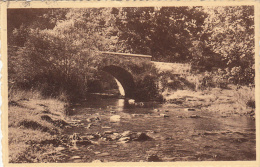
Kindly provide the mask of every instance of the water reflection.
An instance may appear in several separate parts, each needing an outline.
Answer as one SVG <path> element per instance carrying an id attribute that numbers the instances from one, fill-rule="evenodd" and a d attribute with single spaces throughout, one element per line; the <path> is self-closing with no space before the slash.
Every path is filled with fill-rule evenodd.
<path id="1" fill-rule="evenodd" d="M 117 140 L 109 141 L 104 141 L 102 146 L 93 146 L 95 151 L 104 152 L 108 152 L 112 155 L 105 157 L 111 161 L 122 161 L 139 160 L 143 160 L 149 151 L 155 151 L 159 153 L 160 157 L 174 159 L 174 161 L 195 160 L 209 161 L 210 160 L 255 160 L 255 121 L 247 117 L 239 116 L 235 116 L 223 118 L 219 114 L 198 109 L 194 111 L 187 112 L 182 108 L 178 108 L 165 104 L 160 104 L 152 102 L 139 103 L 137 102 L 131 105 L 128 103 L 128 99 L 105 98 L 93 99 L 93 101 L 88 101 L 77 108 L 79 112 L 73 117 L 85 125 L 91 124 L 90 128 L 84 128 L 76 127 L 69 129 L 64 133 L 80 133 L 84 135 L 97 132 L 104 133 L 104 131 L 112 131 L 118 133 L 122 133 L 126 131 L 137 132 L 144 132 L 151 136 L 153 140 L 140 143 L 133 141 L 129 143 L 121 144 L 116 144 Z M 99 117 L 101 121 L 85 122 L 90 117 L 89 114 L 96 115 L 100 113 Z M 111 115 L 119 115 L 121 119 L 120 122 L 113 123 L 109 122 Z M 85 148 L 80 148 L 83 154 L 88 154 L 89 150 Z M 163 117 L 159 114 L 167 114 L 169 117 Z M 198 115 L 198 118 L 192 118 L 191 115 Z M 101 159 L 93 154 L 92 158 Z M 111 146 L 116 146 L 117 149 L 112 149 Z M 137 154 L 141 156 L 138 159 L 136 156 Z M 104 129 L 104 127 L 109 127 L 109 129 Z"/>
<path id="2" fill-rule="evenodd" d="M 125 99 L 118 99 L 117 104 L 117 110 L 121 112 L 122 111 L 124 110 L 125 103 Z"/>

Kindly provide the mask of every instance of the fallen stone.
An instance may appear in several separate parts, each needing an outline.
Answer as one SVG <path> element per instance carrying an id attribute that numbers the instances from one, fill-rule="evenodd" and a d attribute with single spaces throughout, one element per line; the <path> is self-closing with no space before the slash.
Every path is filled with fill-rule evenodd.
<path id="1" fill-rule="evenodd" d="M 121 116 L 119 115 L 115 115 L 110 117 L 110 121 L 111 123 L 120 122 L 120 120 Z"/>
<path id="2" fill-rule="evenodd" d="M 161 110 L 157 109 L 152 110 L 155 112 L 159 112 Z"/>
<path id="3" fill-rule="evenodd" d="M 100 154 L 102 152 L 96 151 L 98 152 L 93 152 L 96 154 Z"/>

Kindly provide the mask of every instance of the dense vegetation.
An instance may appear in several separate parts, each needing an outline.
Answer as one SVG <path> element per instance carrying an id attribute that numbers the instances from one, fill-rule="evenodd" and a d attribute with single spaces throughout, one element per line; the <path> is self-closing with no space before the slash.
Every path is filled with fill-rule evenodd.
<path id="1" fill-rule="evenodd" d="M 220 84 L 232 83 L 242 85 L 254 84 L 254 6 L 227 6 L 225 7 L 151 7 L 129 8 L 100 8 L 78 9 L 8 9 L 8 56 L 9 92 L 15 89 L 32 90 L 38 90 L 45 96 L 58 97 L 65 94 L 72 98 L 86 97 L 94 82 L 100 79 L 98 71 L 104 64 L 106 58 L 100 55 L 98 51 L 109 51 L 127 53 L 145 54 L 152 55 L 155 61 L 175 62 L 192 64 L 194 72 L 202 73 L 204 86 L 211 86 L 211 82 L 217 83 L 213 79 L 219 78 Z M 137 80 L 137 84 L 143 89 L 137 90 L 138 96 L 145 95 L 142 100 L 151 98 L 158 95 L 156 83 L 159 75 L 153 65 L 145 62 L 125 62 L 115 59 L 116 63 L 130 71 Z"/>

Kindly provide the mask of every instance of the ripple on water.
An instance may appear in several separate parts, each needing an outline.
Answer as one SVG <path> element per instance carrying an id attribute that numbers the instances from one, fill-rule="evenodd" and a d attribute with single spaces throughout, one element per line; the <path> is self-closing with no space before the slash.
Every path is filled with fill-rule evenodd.
<path id="1" fill-rule="evenodd" d="M 70 148 L 65 148 L 62 152 L 72 158 L 74 156 L 88 155 L 83 161 L 91 162 L 95 160 L 106 161 L 118 161 L 122 162 L 133 161 L 147 161 L 148 152 L 154 152 L 158 157 L 164 161 L 209 161 L 232 160 L 255 160 L 255 124 L 254 120 L 243 117 L 230 117 L 222 118 L 218 113 L 208 112 L 197 110 L 183 112 L 184 109 L 154 104 L 150 106 L 146 104 L 142 107 L 134 107 L 124 106 L 122 102 L 118 103 L 117 99 L 103 99 L 99 101 L 89 104 L 76 105 L 75 114 L 69 117 L 75 120 L 75 124 L 82 123 L 87 127 L 85 120 L 99 112 L 100 121 L 93 123 L 97 126 L 90 126 L 88 129 L 75 126 L 75 127 L 66 129 L 65 134 L 79 133 L 83 135 L 89 134 L 90 135 L 97 132 L 102 133 L 106 131 L 120 133 L 125 131 L 138 132 L 144 132 L 153 138 L 153 140 L 144 142 L 132 141 L 128 143 L 117 143 L 113 140 L 109 141 L 97 140 L 95 145 L 88 146 L 80 146 L 78 150 L 74 150 Z M 109 118 L 114 114 L 121 115 L 120 121 L 116 123 L 109 122 Z M 164 118 L 159 114 L 166 114 L 170 117 Z M 190 115 L 198 115 L 198 118 L 190 118 Z M 96 154 L 93 152 L 100 152 L 100 154 Z"/>

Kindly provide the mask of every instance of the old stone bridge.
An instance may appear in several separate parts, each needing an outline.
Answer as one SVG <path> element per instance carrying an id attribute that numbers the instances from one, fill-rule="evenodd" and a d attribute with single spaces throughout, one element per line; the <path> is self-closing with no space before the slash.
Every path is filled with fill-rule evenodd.
<path id="1" fill-rule="evenodd" d="M 108 58 L 118 57 L 117 58 L 123 59 L 123 61 L 132 61 L 130 62 L 137 61 L 144 61 L 153 63 L 158 70 L 159 72 L 168 71 L 169 71 L 175 74 L 184 74 L 190 72 L 190 65 L 188 64 L 172 63 L 160 62 L 152 61 L 152 56 L 147 55 L 133 54 L 126 53 L 108 52 L 101 52 L 101 56 L 105 56 Z M 125 69 L 115 64 L 114 64 L 103 67 L 102 70 L 112 75 L 115 79 L 118 85 L 119 89 L 123 89 L 123 95 L 127 98 L 132 98 L 134 99 L 135 82 L 131 73 Z"/>

